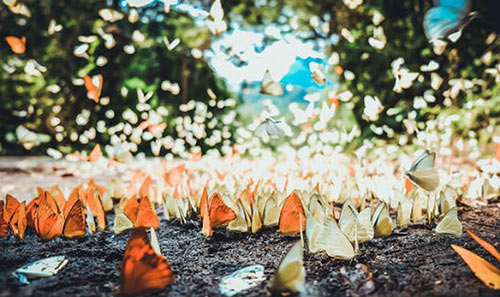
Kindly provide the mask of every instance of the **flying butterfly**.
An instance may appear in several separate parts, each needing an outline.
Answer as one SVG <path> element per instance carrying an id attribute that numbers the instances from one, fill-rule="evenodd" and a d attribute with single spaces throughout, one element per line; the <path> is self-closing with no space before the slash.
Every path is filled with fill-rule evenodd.
<path id="1" fill-rule="evenodd" d="M 439 183 L 439 177 L 438 172 L 434 169 L 434 165 L 436 154 L 435 152 L 431 153 L 429 151 L 425 151 L 422 155 L 420 155 L 417 159 L 412 165 L 407 174 L 410 180 L 423 189 L 429 192 L 431 192 L 438 187 Z"/>
<path id="2" fill-rule="evenodd" d="M 267 69 L 262 79 L 260 93 L 273 96 L 279 96 L 283 95 L 283 90 L 280 83 L 277 81 L 273 80 L 273 79 L 269 70 L 270 69 Z"/>
<path id="3" fill-rule="evenodd" d="M 454 42 L 460 37 L 460 33 L 454 35 L 457 31 L 460 32 L 463 27 L 467 24 L 470 19 L 471 0 L 434 0 L 435 6 L 427 11 L 425 14 L 423 23 L 425 35 L 430 42 L 437 40 L 442 40 L 449 38 Z"/>
<path id="4" fill-rule="evenodd" d="M 281 121 L 277 121 L 271 118 L 265 118 L 267 119 L 263 122 L 255 129 L 254 134 L 258 137 L 265 138 L 263 137 L 268 137 L 273 139 L 277 139 L 283 137 L 285 133 L 284 132 L 284 131 L 277 125 L 281 123 Z"/>

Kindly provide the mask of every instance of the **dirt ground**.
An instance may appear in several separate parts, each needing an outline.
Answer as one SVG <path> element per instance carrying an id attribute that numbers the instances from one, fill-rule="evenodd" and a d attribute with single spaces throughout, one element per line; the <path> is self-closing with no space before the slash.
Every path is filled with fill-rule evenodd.
<path id="1" fill-rule="evenodd" d="M 494 263 L 494 259 L 467 235 L 459 237 L 445 237 L 437 235 L 429 228 L 416 225 L 403 230 L 397 230 L 389 238 L 375 239 L 361 245 L 361 255 L 350 262 L 331 259 L 325 254 L 305 255 L 304 261 L 307 277 L 307 296 L 499 296 L 498 291 L 490 290 L 478 280 L 460 258 L 449 246 L 453 243 L 466 247 Z M 0 240 L 0 297 L 11 296 L 112 296 L 117 288 L 119 279 L 120 263 L 130 233 L 116 235 L 111 231 L 102 231 L 95 235 L 75 240 L 57 239 L 47 243 L 39 242 L 33 232 L 28 232 L 24 243 L 17 243 L 12 237 Z M 257 234 L 228 234 L 224 229 L 216 230 L 213 238 L 205 238 L 201 233 L 201 224 L 193 219 L 183 226 L 175 222 L 169 223 L 163 220 L 157 233 L 160 241 L 162 252 L 170 262 L 176 276 L 172 286 L 152 296 L 220 296 L 218 286 L 222 277 L 247 265 L 260 264 L 264 266 L 267 280 L 277 267 L 281 258 L 299 237 L 283 237 L 272 228 Z M 459 210 L 464 227 L 474 231 L 485 239 L 497 245 L 500 241 L 500 208 L 498 204 L 475 209 L 465 206 Z M 21 285 L 11 274 L 16 268 L 38 259 L 56 255 L 65 255 L 70 261 L 56 276 L 32 281 L 29 285 Z M 270 295 L 266 289 L 266 281 L 259 286 L 245 292 L 244 296 L 263 296 Z M 365 264 L 373 274 L 372 282 L 363 270 L 356 268 L 357 263 Z M 107 222 L 113 222 L 110 214 Z"/>
<path id="2" fill-rule="evenodd" d="M 460 237 L 448 237 L 437 235 L 429 225 L 414 225 L 405 229 L 398 229 L 388 238 L 374 239 L 361 245 L 361 255 L 351 261 L 334 260 L 323 253 L 303 255 L 306 272 L 306 296 L 498 296 L 500 292 L 489 289 L 478 280 L 463 261 L 450 247 L 452 243 L 462 246 L 480 255 L 498 267 L 499 263 L 465 233 Z M 130 233 L 117 235 L 109 230 L 99 232 L 95 235 L 73 240 L 58 239 L 45 243 L 40 242 L 32 231 L 28 231 L 24 243 L 17 243 L 12 236 L 0 240 L 0 297 L 13 296 L 113 296 L 119 284 L 120 264 Z M 201 223 L 196 219 L 190 219 L 185 226 L 175 222 L 161 221 L 161 228 L 157 230 L 162 252 L 170 262 L 175 274 L 173 285 L 151 296 L 219 296 L 219 282 L 226 275 L 248 265 L 259 264 L 265 266 L 265 275 L 268 280 L 279 264 L 280 259 L 300 237 L 286 237 L 277 233 L 275 228 L 264 230 L 257 234 L 239 234 L 229 233 L 224 229 L 217 229 L 212 238 L 205 238 L 201 233 Z M 64 176 L 64 172 L 54 177 L 48 177 L 43 168 L 36 164 L 19 171 L 19 160 L 13 160 L 9 163 L 0 163 L 0 190 L 11 190 L 13 185 L 27 197 L 33 193 L 37 185 L 48 187 L 53 185 L 55 180 L 73 187 L 84 180 L 80 177 Z M 499 248 L 500 242 L 500 203 L 474 208 L 459 206 L 459 215 L 465 230 L 469 229 Z M 42 258 L 64 254 L 70 262 L 57 275 L 49 278 L 33 280 L 29 285 L 21 285 L 12 274 L 15 269 Z M 265 282 L 245 292 L 240 296 L 269 296 Z M 110 225 L 113 221 L 113 216 L 110 212 L 107 219 Z M 359 264 L 365 264 L 369 271 L 365 272 Z M 41 168 L 35 173 L 33 181 L 33 168 Z"/>

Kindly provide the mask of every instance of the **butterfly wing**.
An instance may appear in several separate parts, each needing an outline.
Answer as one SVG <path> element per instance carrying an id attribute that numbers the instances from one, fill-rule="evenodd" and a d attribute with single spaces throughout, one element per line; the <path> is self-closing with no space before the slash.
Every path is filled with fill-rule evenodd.
<path id="1" fill-rule="evenodd" d="M 5 221 L 4 216 L 4 202 L 2 199 L 0 202 L 0 238 L 4 238 L 8 236 L 9 231 L 8 227 L 8 223 Z"/>
<path id="2" fill-rule="evenodd" d="M 14 36 L 9 36 L 5 37 L 5 39 L 8 44 L 13 52 L 17 54 L 21 54 L 25 52 L 26 46 L 25 48 L 26 41 L 26 37 L 19 38 Z"/>
<path id="3" fill-rule="evenodd" d="M 83 203 L 78 199 L 72 201 L 72 205 L 65 220 L 63 228 L 63 232 L 64 237 L 69 238 L 76 238 L 85 236 L 86 232 L 86 225 L 83 210 Z"/>
<path id="4" fill-rule="evenodd" d="M 135 230 L 130 238 L 126 248 L 122 262 L 122 267 L 120 277 L 120 293 L 128 295 L 141 294 L 153 292 L 161 290 L 173 282 L 174 276 L 173 272 L 167 259 L 162 254 L 157 254 L 148 239 L 146 231 L 142 228 Z"/>
<path id="5" fill-rule="evenodd" d="M 222 198 L 218 193 L 214 193 L 210 199 L 209 211 L 208 211 L 210 219 L 210 223 L 211 227 L 215 227 L 220 226 L 226 224 L 230 222 L 236 218 L 236 214 L 233 209 L 226 205 L 226 204 Z"/>
<path id="6" fill-rule="evenodd" d="M 26 219 L 25 206 L 25 202 L 19 204 L 16 210 L 13 215 L 9 224 L 11 230 L 14 235 L 19 241 L 23 241 L 24 237 L 25 230 L 27 225 Z"/>
<path id="7" fill-rule="evenodd" d="M 293 293 L 302 291 L 304 290 L 305 276 L 305 270 L 303 265 L 302 252 L 303 254 L 301 243 L 300 241 L 295 244 L 285 256 L 282 260 L 277 270 L 274 274 L 271 280 L 270 285 L 270 290 L 274 292 L 280 293 L 289 292 Z"/>
<path id="8" fill-rule="evenodd" d="M 425 34 L 428 40 L 431 41 L 439 39 L 443 40 L 452 33 L 460 29 L 463 24 L 467 22 L 467 16 L 470 10 L 471 4 L 471 0 L 458 0 L 456 1 L 450 0 L 444 1 L 437 1 L 437 6 L 430 9 L 425 13 L 423 25 Z"/>
<path id="9" fill-rule="evenodd" d="M 4 220 L 8 223 L 9 223 L 16 210 L 20 204 L 20 202 L 14 197 L 9 194 L 6 195 L 5 209 L 3 214 L 4 216 Z"/>
<path id="10" fill-rule="evenodd" d="M 261 87 L 260 92 L 263 94 L 274 96 L 280 96 L 283 94 L 283 90 L 280 83 L 272 79 L 271 75 L 269 70 L 266 70 L 261 82 Z"/>
<path id="11" fill-rule="evenodd" d="M 299 233 L 302 230 L 306 229 L 305 222 L 306 224 L 305 216 L 305 212 L 302 205 L 301 201 L 298 195 L 294 191 L 286 198 L 280 213 L 279 224 L 279 232 L 286 235 L 295 234 Z"/>
<path id="12" fill-rule="evenodd" d="M 127 201 L 123 209 L 124 214 L 130 219 L 130 221 L 134 222 L 137 220 L 139 204 L 137 197 L 134 195 Z"/>
<path id="13" fill-rule="evenodd" d="M 55 204 L 55 201 L 51 201 L 50 194 L 46 191 L 42 197 L 39 206 L 37 210 L 37 218 L 38 234 L 42 241 L 48 241 L 53 239 L 61 235 L 64 223 L 63 215 L 56 212 L 51 204 Z"/>
<path id="14" fill-rule="evenodd" d="M 434 191 L 439 185 L 439 175 L 437 171 L 433 168 L 426 168 L 422 169 L 418 169 L 413 172 L 408 172 L 408 176 L 414 183 L 422 188 L 427 191 L 430 192 Z"/>
<path id="15" fill-rule="evenodd" d="M 133 223 L 127 216 L 119 207 L 115 207 L 115 218 L 113 227 L 113 231 L 117 234 L 119 234 L 127 230 L 135 228 Z"/>
<path id="16" fill-rule="evenodd" d="M 275 139 L 280 138 L 284 136 L 284 132 L 273 120 L 269 120 L 265 122 L 266 127 L 266 131 L 270 138 L 274 138 Z"/>
<path id="17" fill-rule="evenodd" d="M 159 219 L 156 213 L 152 207 L 148 196 L 146 196 L 141 198 L 141 201 L 139 205 L 137 214 L 137 218 L 134 224 L 136 228 L 137 227 L 154 228 L 159 228 L 160 222 L 159 224 Z"/>
<path id="18" fill-rule="evenodd" d="M 459 236 L 462 234 L 462 225 L 460 221 L 458 220 L 457 211 L 456 207 L 451 208 L 448 212 L 438 224 L 436 227 L 435 231 L 440 234 L 446 235 Z"/>
<path id="19" fill-rule="evenodd" d="M 436 154 L 435 152 L 431 153 L 427 151 L 423 153 L 415 160 L 410 169 L 409 172 L 413 172 L 418 169 L 433 168 L 434 168 L 434 165 Z"/>
<path id="20" fill-rule="evenodd" d="M 468 250 L 459 246 L 452 244 L 451 247 L 459 254 L 469 267 L 480 280 L 489 287 L 496 290 L 500 289 L 500 270 L 485 260 L 483 258 Z"/>

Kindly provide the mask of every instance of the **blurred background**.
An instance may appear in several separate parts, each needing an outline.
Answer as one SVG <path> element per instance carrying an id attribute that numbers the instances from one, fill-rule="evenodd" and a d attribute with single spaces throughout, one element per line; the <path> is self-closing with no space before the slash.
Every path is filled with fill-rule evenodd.
<path id="1" fill-rule="evenodd" d="M 50 155 L 55 158 L 77 151 L 88 152 L 98 143 L 106 154 L 117 159 L 124 152 L 187 158 L 200 152 L 233 153 L 256 155 L 264 148 L 276 151 L 283 146 L 299 149 L 305 146 L 314 151 L 329 152 L 337 150 L 368 148 L 389 144 L 400 146 L 418 145 L 438 150 L 443 154 L 469 149 L 478 155 L 488 143 L 500 142 L 500 42 L 497 34 L 500 30 L 500 1 L 456 1 L 472 6 L 456 13 L 464 16 L 453 28 L 459 33 L 434 41 L 424 29 L 424 16 L 435 4 L 431 0 L 385 1 L 341 0 L 311 1 L 259 1 L 95 0 L 78 1 L 70 0 L 3 0 L 0 10 L 0 155 Z M 276 140 L 255 138 L 253 132 L 267 116 L 282 120 L 286 136 Z M 263 94 L 261 81 L 267 69 L 284 90 L 274 95 Z M 314 79 L 315 75 L 324 75 L 325 81 Z"/>

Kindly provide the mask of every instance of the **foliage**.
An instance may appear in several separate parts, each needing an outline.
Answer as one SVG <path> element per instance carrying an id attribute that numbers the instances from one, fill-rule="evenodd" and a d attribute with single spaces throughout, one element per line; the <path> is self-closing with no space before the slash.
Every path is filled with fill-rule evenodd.
<path id="1" fill-rule="evenodd" d="M 15 131 L 20 124 L 32 131 L 51 135 L 50 141 L 34 148 L 31 153 L 44 153 L 48 147 L 57 148 L 64 152 L 91 148 L 94 143 L 106 144 L 129 143 L 131 150 L 150 151 L 149 144 L 153 140 L 163 145 L 167 152 L 172 151 L 175 140 L 183 142 L 186 151 L 191 147 L 198 147 L 205 151 L 211 147 L 220 148 L 223 140 L 208 144 L 202 140 L 213 135 L 213 131 L 223 129 L 224 124 L 220 120 L 221 116 L 237 106 L 238 101 L 233 99 L 226 105 L 208 104 L 210 99 L 206 89 L 211 89 L 222 103 L 231 96 L 222 79 L 216 77 L 199 53 L 208 48 L 213 37 L 207 28 L 195 25 L 194 20 L 188 14 L 173 10 L 166 14 L 162 4 L 156 3 L 152 6 L 135 10 L 120 7 L 117 0 L 110 7 L 103 1 L 23 1 L 31 13 L 31 18 L 12 13 L 5 4 L 1 4 L 0 49 L 0 76 L 2 83 L 0 87 L 0 111 L 4 122 L 0 129 L 1 148 L 0 153 L 28 153 L 17 142 Z M 86 75 L 93 76 L 99 74 L 103 76 L 101 100 L 98 104 L 88 98 L 82 79 Z M 131 136 L 144 119 L 157 124 L 167 122 L 167 129 L 162 133 L 143 136 L 143 141 L 131 141 Z M 14 54 L 5 41 L 5 36 L 27 36 L 26 53 Z M 100 10 L 109 7 L 124 17 L 115 21 L 105 21 L 99 14 Z M 203 112 L 203 119 L 198 117 L 198 135 L 194 138 L 193 131 L 185 128 L 193 126 L 195 113 Z M 153 92 L 152 98 L 144 104 L 138 103 L 139 89 L 144 93 Z M 36 63 L 46 68 L 37 68 L 40 73 L 30 75 L 24 70 L 30 64 Z M 170 42 L 179 37 L 181 43 L 171 50 L 167 49 L 163 40 L 166 36 Z M 57 32 L 48 32 L 51 23 L 63 25 Z M 74 53 L 87 44 L 89 48 L 83 53 Z M 204 121 L 220 119 L 209 127 Z M 193 48 L 197 50 L 195 58 Z"/>
<path id="2" fill-rule="evenodd" d="M 489 138 L 482 135 L 481 140 L 491 141 L 491 127 L 484 133 L 480 130 L 495 123 L 500 111 L 497 101 L 500 95 L 497 85 L 500 80 L 499 40 L 497 34 L 500 29 L 500 23 L 497 13 L 500 8 L 498 1 L 474 1 L 472 10 L 477 12 L 478 17 L 472 19 L 463 30 L 461 38 L 455 43 L 449 42 L 444 53 L 438 56 L 425 36 L 422 24 L 425 12 L 433 6 L 432 1 L 381 1 L 327 0 L 323 1 L 265 1 L 267 10 L 262 9 L 262 1 L 253 5 L 248 0 L 231 8 L 235 13 L 243 16 L 249 25 L 266 25 L 273 22 L 279 25 L 283 34 L 293 33 L 307 40 L 315 40 L 319 46 L 326 46 L 332 57 L 329 61 L 329 73 L 341 83 L 333 96 L 341 100 L 340 110 L 352 110 L 361 133 L 354 146 L 360 145 L 360 141 L 377 138 L 394 140 L 401 145 L 412 143 L 422 144 L 424 138 L 438 126 L 442 133 L 451 127 L 445 125 L 447 117 L 455 114 L 459 115 L 457 126 L 453 124 L 453 133 L 472 139 L 476 138 L 478 134 L 490 134 Z M 407 87 L 396 88 L 397 78 L 402 72 L 416 75 Z M 432 71 L 423 71 L 421 67 L 432 61 L 439 63 L 439 69 Z M 338 128 L 340 119 L 336 117 L 328 126 L 333 129 Z M 416 129 L 424 131 L 417 136 Z M 428 144 L 436 149 L 437 143 Z M 440 78 L 443 82 L 438 86 Z M 348 126 L 352 123 L 342 123 Z"/>

